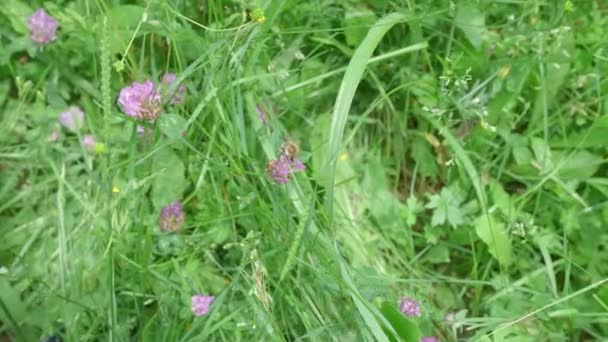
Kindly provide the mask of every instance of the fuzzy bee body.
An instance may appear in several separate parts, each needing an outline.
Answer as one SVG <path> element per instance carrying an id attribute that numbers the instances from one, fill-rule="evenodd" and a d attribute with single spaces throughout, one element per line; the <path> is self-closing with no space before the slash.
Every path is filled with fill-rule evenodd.
<path id="1" fill-rule="evenodd" d="M 267 164 L 266 165 L 265 169 L 265 173 L 269 176 L 273 175 L 272 174 L 273 169 L 276 163 L 276 160 L 269 160 Z"/>
<path id="2" fill-rule="evenodd" d="M 286 140 L 283 144 L 281 148 L 281 154 L 282 154 L 290 158 L 295 158 L 299 153 L 300 149 L 298 145 L 294 142 L 289 140 Z"/>

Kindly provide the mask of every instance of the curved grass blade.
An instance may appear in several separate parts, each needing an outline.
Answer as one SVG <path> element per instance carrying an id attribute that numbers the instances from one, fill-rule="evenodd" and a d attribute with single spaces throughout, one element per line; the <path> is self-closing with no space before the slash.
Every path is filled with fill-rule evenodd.
<path id="1" fill-rule="evenodd" d="M 335 103 L 329 135 L 328 153 L 326 155 L 327 160 L 324 164 L 326 168 L 326 173 L 329 177 L 328 191 L 326 199 L 326 203 L 330 220 L 332 219 L 335 172 L 336 160 L 341 148 L 341 144 L 347 119 L 354 95 L 373 52 L 386 33 L 396 24 L 407 20 L 407 15 L 400 13 L 393 13 L 380 19 L 376 23 L 370 30 L 363 41 L 356 50 L 348 65 L 341 83 Z"/>

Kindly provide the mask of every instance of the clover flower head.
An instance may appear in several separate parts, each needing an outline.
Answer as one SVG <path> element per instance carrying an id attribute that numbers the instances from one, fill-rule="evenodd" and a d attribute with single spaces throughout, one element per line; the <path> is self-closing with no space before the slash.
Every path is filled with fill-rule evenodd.
<path id="1" fill-rule="evenodd" d="M 34 14 L 29 17 L 27 22 L 30 33 L 30 37 L 32 41 L 38 44 L 42 45 L 47 44 L 56 39 L 56 31 L 59 25 L 57 21 L 52 17 L 44 10 L 44 9 L 40 8 L 34 12 Z"/>
<path id="2" fill-rule="evenodd" d="M 421 315 L 420 306 L 418 302 L 415 299 L 411 298 L 403 298 L 400 300 L 399 307 L 400 311 L 405 315 L 411 317 L 418 317 Z"/>
<path id="3" fill-rule="evenodd" d="M 296 158 L 292 158 L 291 165 L 292 171 L 295 172 L 303 171 L 305 170 L 305 166 L 302 162 L 302 161 Z"/>
<path id="4" fill-rule="evenodd" d="M 70 131 L 74 132 L 80 130 L 84 123 L 84 113 L 79 107 L 74 106 L 70 107 L 59 115 L 58 120 L 61 125 Z"/>
<path id="5" fill-rule="evenodd" d="M 191 297 L 191 309 L 194 315 L 199 317 L 205 315 L 209 312 L 211 305 L 216 298 L 213 296 L 209 296 L 198 294 Z"/>
<path id="6" fill-rule="evenodd" d="M 82 138 L 82 144 L 87 151 L 92 151 L 95 149 L 96 141 L 95 137 L 94 136 L 89 134 L 85 134 Z"/>
<path id="7" fill-rule="evenodd" d="M 121 90 L 118 99 L 118 103 L 124 113 L 129 116 L 139 119 L 154 122 L 161 112 L 161 97 L 159 92 L 154 84 L 151 80 L 147 80 L 142 83 L 135 82 Z"/>
<path id="8" fill-rule="evenodd" d="M 162 231 L 169 232 L 176 232 L 180 230 L 185 220 L 185 216 L 181 202 L 175 200 L 172 204 L 167 205 L 162 208 L 159 220 L 159 224 Z"/>
<path id="9" fill-rule="evenodd" d="M 305 168 L 304 164 L 298 159 L 296 157 L 292 157 L 282 154 L 275 160 L 269 161 L 266 167 L 266 172 L 269 178 L 278 184 L 284 184 L 288 183 L 291 178 L 291 174 L 295 172 L 303 171 Z"/>
<path id="10" fill-rule="evenodd" d="M 439 339 L 434 336 L 427 336 L 425 337 L 421 337 L 421 338 L 420 342 L 439 342 Z"/>

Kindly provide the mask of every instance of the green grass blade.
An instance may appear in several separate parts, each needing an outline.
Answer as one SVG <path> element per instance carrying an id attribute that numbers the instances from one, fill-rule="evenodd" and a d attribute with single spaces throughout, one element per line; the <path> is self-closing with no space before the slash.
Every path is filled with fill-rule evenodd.
<path id="1" fill-rule="evenodd" d="M 401 13 L 393 13 L 382 18 L 372 27 L 363 41 L 356 50 L 350 61 L 341 83 L 334 107 L 331 126 L 329 134 L 329 141 L 327 157 L 328 159 L 325 164 L 327 173 L 329 175 L 328 194 L 326 201 L 330 219 L 332 218 L 333 204 L 334 183 L 336 160 L 341 148 L 341 144 L 350 108 L 357 88 L 362 78 L 363 74 L 372 54 L 383 37 L 394 25 L 407 20 L 407 16 Z"/>

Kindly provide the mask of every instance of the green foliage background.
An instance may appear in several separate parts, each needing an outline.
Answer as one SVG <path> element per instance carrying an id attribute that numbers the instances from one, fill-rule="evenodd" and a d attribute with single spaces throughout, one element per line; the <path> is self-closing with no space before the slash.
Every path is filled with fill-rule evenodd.
<path id="1" fill-rule="evenodd" d="M 66 341 L 302 341 L 417 341 L 430 334 L 444 341 L 580 341 L 608 339 L 608 173 L 606 168 L 608 136 L 608 45 L 608 6 L 603 1 L 293 0 L 9 1 L 0 8 L 0 339 L 32 342 L 54 334 Z M 167 107 L 147 137 L 138 137 L 134 122 L 121 112 L 116 103 L 119 90 L 135 81 L 158 80 L 172 70 L 188 89 L 184 105 Z M 285 186 L 274 184 L 264 174 L 265 163 L 276 156 L 286 136 L 300 144 L 306 169 Z M 27 18 L 41 6 L 61 24 L 56 40 L 42 48 L 29 41 Z M 157 227 L 161 207 L 175 200 L 183 201 L 187 220 L 180 234 L 166 234 Z M 58 128 L 57 115 L 74 104 L 86 112 L 86 127 L 76 134 L 63 130 L 55 143 L 47 139 Z M 210 314 L 196 318 L 190 311 L 190 296 L 199 293 L 216 295 Z M 397 311 L 397 301 L 405 295 L 421 302 L 422 317 L 407 318 Z M 99 144 L 89 153 L 79 144 L 83 134 L 94 134 Z M 269 116 L 267 126 L 259 120 L 258 106 Z"/>

